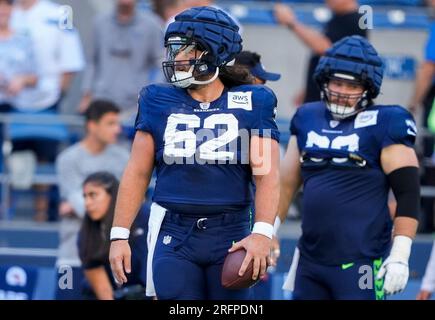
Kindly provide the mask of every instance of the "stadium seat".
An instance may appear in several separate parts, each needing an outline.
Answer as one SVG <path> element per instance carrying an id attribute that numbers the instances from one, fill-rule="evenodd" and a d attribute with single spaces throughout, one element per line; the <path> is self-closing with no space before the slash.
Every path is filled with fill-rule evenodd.
<path id="1" fill-rule="evenodd" d="M 17 142 L 25 140 L 34 140 L 43 141 L 48 144 L 53 143 L 61 143 L 70 144 L 72 135 L 69 130 L 68 126 L 82 123 L 81 119 L 74 117 L 70 120 L 68 116 L 64 116 L 51 112 L 40 112 L 36 113 L 22 112 L 9 113 L 4 129 L 4 139 L 6 148 L 3 149 L 0 165 L 7 162 L 8 157 L 10 156 L 11 152 L 8 142 Z M 44 184 L 55 185 L 57 182 L 54 163 L 37 164 L 31 183 L 38 184 Z M 9 218 L 14 215 L 9 206 L 10 184 L 10 174 L 7 167 L 3 165 L 0 172 L 0 179 L 2 194 L 1 198 L 2 207 L 5 217 Z"/>

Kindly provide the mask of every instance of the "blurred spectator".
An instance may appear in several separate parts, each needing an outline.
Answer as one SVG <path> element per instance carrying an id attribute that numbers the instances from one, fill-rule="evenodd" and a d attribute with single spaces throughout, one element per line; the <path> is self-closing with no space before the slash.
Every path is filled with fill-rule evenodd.
<path id="1" fill-rule="evenodd" d="M 22 99 L 28 87 L 32 87 L 37 83 L 36 70 L 32 43 L 29 37 L 17 33 L 12 30 L 10 26 L 10 22 L 12 10 L 13 0 L 0 0 L 0 113 L 10 112 L 17 103 L 20 104 L 20 99 Z M 3 143 L 3 126 L 0 122 L 0 147 Z"/>
<path id="2" fill-rule="evenodd" d="M 274 73 L 266 71 L 264 66 L 261 62 L 261 57 L 258 53 L 247 51 L 242 51 L 236 56 L 235 61 L 235 65 L 241 65 L 247 67 L 249 71 L 254 78 L 253 84 L 264 84 L 268 81 L 276 81 L 280 79 L 281 75 L 277 73 Z"/>
<path id="3" fill-rule="evenodd" d="M 420 65 L 416 76 L 415 89 L 409 105 L 410 110 L 415 113 L 421 105 L 423 108 L 423 116 L 424 126 L 427 127 L 427 121 L 429 113 L 430 112 L 435 95 L 435 23 L 433 13 L 429 15 L 432 17 L 432 22 L 430 27 L 428 39 L 426 43 L 423 62 Z M 435 0 L 428 0 L 429 12 L 430 14 L 435 8 Z"/>
<path id="4" fill-rule="evenodd" d="M 435 109 L 433 108 L 435 96 L 435 0 L 427 0 L 429 13 L 432 19 L 428 38 L 425 47 L 423 60 L 420 64 L 416 76 L 415 85 L 413 94 L 408 106 L 409 109 L 424 127 L 435 133 Z M 435 142 L 434 135 L 421 135 L 421 148 L 423 157 L 429 159 L 432 157 L 432 163 L 423 160 L 422 165 L 424 167 L 422 179 L 422 184 L 434 186 L 435 180 L 433 175 L 435 162 L 434 144 Z M 434 207 L 435 203 L 433 198 L 426 197 L 422 199 L 422 220 L 420 224 L 420 232 L 432 232 L 433 226 Z"/>
<path id="5" fill-rule="evenodd" d="M 94 37 L 91 42 L 90 54 L 87 67 L 83 81 L 83 97 L 79 107 L 79 112 L 84 112 L 92 99 L 105 99 L 113 101 L 124 111 L 132 113 L 137 111 L 137 95 L 141 88 L 150 81 L 150 71 L 160 70 L 164 52 L 163 45 L 163 34 L 158 18 L 154 14 L 146 12 L 139 12 L 136 7 L 136 0 L 117 0 L 116 12 L 96 17 L 94 27 Z"/>
<path id="6" fill-rule="evenodd" d="M 173 21 L 175 16 L 186 8 L 185 0 L 151 0 L 152 4 L 153 10 L 161 19 L 163 23 L 164 30 L 168 24 Z"/>
<path id="7" fill-rule="evenodd" d="M 63 21 L 61 6 L 47 0 L 17 0 L 12 15 L 12 26 L 18 33 L 30 36 L 34 49 L 38 81 L 36 86 L 25 91 L 15 103 L 14 107 L 19 111 L 28 112 L 57 112 L 62 96 L 66 94 L 73 78 L 74 74 L 82 70 L 84 66 L 84 61 L 80 39 L 76 30 Z M 36 154 L 39 163 L 54 163 L 58 150 L 58 143 L 37 139 L 26 139 L 14 143 L 14 151 L 31 150 Z M 44 221 L 48 219 L 49 197 L 49 187 L 44 185 L 35 185 L 34 219 L 38 221 Z"/>
<path id="8" fill-rule="evenodd" d="M 12 17 L 12 27 L 21 33 L 30 35 L 33 41 L 37 66 L 38 83 L 34 90 L 29 91 L 16 107 L 21 110 L 26 111 L 57 110 L 60 99 L 67 92 L 74 74 L 80 71 L 84 68 L 84 61 L 81 44 L 78 33 L 75 29 L 68 29 L 67 24 L 63 25 L 60 5 L 51 2 L 47 0 L 16 0 L 17 5 L 15 6 Z"/>
<path id="9" fill-rule="evenodd" d="M 118 289 L 113 278 L 109 262 L 110 232 L 113 220 L 115 205 L 119 182 L 113 175 L 107 172 L 96 172 L 87 177 L 83 184 L 83 192 L 85 203 L 86 213 L 80 230 L 78 244 L 79 255 L 82 263 L 86 280 L 83 287 L 83 297 L 89 299 L 109 300 L 118 299 L 145 299 L 146 263 L 147 250 L 146 245 L 147 219 L 140 219 L 148 214 L 142 209 L 132 226 L 129 242 L 132 252 L 132 267 L 127 283 L 122 289 Z"/>
<path id="10" fill-rule="evenodd" d="M 294 103 L 297 107 L 304 103 L 320 100 L 320 90 L 313 79 L 313 74 L 320 58 L 333 43 L 347 36 L 356 35 L 367 37 L 367 29 L 361 29 L 359 26 L 359 21 L 362 15 L 358 13 L 358 2 L 355 0 L 325 0 L 327 6 L 332 12 L 332 17 L 325 25 L 322 33 L 299 22 L 291 8 L 283 4 L 276 4 L 274 12 L 278 23 L 289 28 L 301 40 L 312 50 L 312 55 L 310 59 L 307 72 L 305 88 L 296 96 Z"/>
<path id="11" fill-rule="evenodd" d="M 417 296 L 417 300 L 429 300 L 434 292 L 435 290 L 435 240 L 432 247 L 431 255 L 428 263 L 426 269 L 424 277 L 423 277 L 420 291 Z"/>
<path id="12" fill-rule="evenodd" d="M 60 242 L 56 266 L 67 265 L 73 267 L 73 271 L 80 277 L 80 262 L 77 251 L 77 235 L 83 218 L 85 214 L 85 207 L 82 192 L 82 183 L 89 174 L 97 171 L 106 170 L 120 178 L 129 157 L 129 152 L 115 144 L 121 129 L 119 118 L 119 108 L 109 101 L 93 101 L 85 113 L 86 121 L 86 135 L 83 140 L 64 150 L 58 157 L 56 161 L 56 167 L 58 176 L 61 200 L 59 214 L 61 218 L 60 229 Z M 57 299 L 68 298 L 77 293 L 70 290 L 58 290 Z"/>
<path id="13" fill-rule="evenodd" d="M 424 60 L 421 62 L 417 72 L 414 91 L 409 106 L 410 111 L 414 113 L 414 116 L 419 116 L 422 121 L 423 126 L 427 128 L 429 127 L 429 117 L 435 97 L 435 0 L 428 0 L 427 3 L 429 7 L 429 13 L 432 19 L 428 39 L 425 47 Z M 424 156 L 429 157 L 433 154 L 434 148 L 433 149 L 434 139 L 432 138 L 426 138 L 423 142 L 424 146 L 423 150 Z"/>
<path id="14" fill-rule="evenodd" d="M 435 98 L 434 101 L 433 100 L 431 111 L 428 117 L 428 128 L 434 135 L 435 133 Z M 435 161 L 432 162 L 435 163 Z M 434 154 L 433 156 L 435 156 Z"/>
<path id="15" fill-rule="evenodd" d="M 20 101 L 25 93 L 27 87 L 31 87 L 35 86 L 37 82 L 35 61 L 31 39 L 27 36 L 19 34 L 10 28 L 10 21 L 12 10 L 13 0 L 0 0 L 0 112 L 9 112 L 16 104 L 20 105 Z"/>
<path id="16" fill-rule="evenodd" d="M 184 0 L 186 6 L 191 7 L 209 6 L 215 6 L 215 1 L 213 0 Z"/>
<path id="17" fill-rule="evenodd" d="M 239 33 L 242 34 L 243 32 L 243 28 L 239 20 L 230 13 L 222 8 L 216 5 L 214 0 L 184 0 L 187 9 L 188 8 L 192 7 L 211 6 L 220 9 L 226 12 L 236 23 L 239 27 Z"/>

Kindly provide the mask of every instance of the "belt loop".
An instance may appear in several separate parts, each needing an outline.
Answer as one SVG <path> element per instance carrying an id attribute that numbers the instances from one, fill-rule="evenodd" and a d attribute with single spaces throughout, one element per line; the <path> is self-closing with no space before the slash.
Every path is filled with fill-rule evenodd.
<path id="1" fill-rule="evenodd" d="M 174 246 L 174 250 L 177 251 L 181 248 L 190 237 L 193 232 L 195 225 L 196 227 L 196 222 L 194 222 L 191 226 L 189 230 L 184 238 L 178 245 Z"/>
<path id="2" fill-rule="evenodd" d="M 189 230 L 184 238 L 178 245 L 174 246 L 174 250 L 177 251 L 183 246 L 193 233 L 195 226 L 199 229 L 202 230 L 208 229 L 207 228 L 205 224 L 208 219 L 209 218 L 201 218 L 192 223 L 192 224 Z"/>

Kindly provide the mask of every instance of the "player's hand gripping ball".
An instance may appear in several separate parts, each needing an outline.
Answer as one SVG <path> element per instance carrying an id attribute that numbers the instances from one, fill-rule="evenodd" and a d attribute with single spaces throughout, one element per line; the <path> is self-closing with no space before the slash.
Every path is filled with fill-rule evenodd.
<path id="1" fill-rule="evenodd" d="M 253 260 L 251 260 L 243 276 L 240 276 L 239 273 L 240 268 L 244 260 L 246 254 L 246 250 L 242 248 L 236 251 L 230 253 L 226 256 L 222 270 L 221 281 L 222 286 L 228 289 L 236 290 L 241 289 L 248 288 L 256 284 L 260 279 L 258 276 L 256 281 L 252 279 L 253 269 Z"/>

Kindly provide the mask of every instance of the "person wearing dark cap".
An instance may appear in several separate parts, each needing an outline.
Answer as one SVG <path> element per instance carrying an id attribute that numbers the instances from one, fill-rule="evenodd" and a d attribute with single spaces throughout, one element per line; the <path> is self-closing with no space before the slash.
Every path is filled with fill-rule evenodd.
<path id="1" fill-rule="evenodd" d="M 274 73 L 266 71 L 264 66 L 261 62 L 261 56 L 255 52 L 247 51 L 242 51 L 236 56 L 235 60 L 235 64 L 238 65 L 246 66 L 249 70 L 251 74 L 255 79 L 254 84 L 264 84 L 268 81 L 276 81 L 280 79 L 281 75 L 277 73 Z"/>

